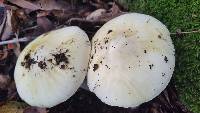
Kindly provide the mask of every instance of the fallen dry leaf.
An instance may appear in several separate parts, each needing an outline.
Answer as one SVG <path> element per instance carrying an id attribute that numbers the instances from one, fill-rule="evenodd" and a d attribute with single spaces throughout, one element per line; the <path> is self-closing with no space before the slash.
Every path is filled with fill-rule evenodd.
<path id="1" fill-rule="evenodd" d="M 15 16 L 17 16 L 19 20 L 23 22 L 24 20 L 25 22 L 28 21 L 28 17 L 25 11 L 26 10 L 20 9 L 16 9 L 15 12 Z"/>
<path id="2" fill-rule="evenodd" d="M 7 16 L 6 13 L 7 15 L 6 8 L 4 6 L 5 5 L 0 6 L 0 40 L 4 31 L 4 29 L 6 25 Z"/>
<path id="3" fill-rule="evenodd" d="M 95 21 L 101 21 L 106 22 L 113 18 L 123 14 L 127 12 L 123 12 L 120 8 L 116 3 L 113 3 L 111 8 L 108 10 L 102 9 L 98 9 L 94 11 L 89 15 L 86 17 L 86 20 Z"/>
<path id="4" fill-rule="evenodd" d="M 0 106 L 5 103 L 5 102 L 7 99 L 7 90 L 0 89 Z M 0 111 L 0 113 L 1 113 L 1 112 Z"/>
<path id="5" fill-rule="evenodd" d="M 20 45 L 18 41 L 17 43 L 16 41 L 15 46 L 13 50 L 16 56 L 17 58 L 21 52 Z"/>
<path id="6" fill-rule="evenodd" d="M 24 111 L 23 113 L 47 113 L 47 110 L 45 108 L 33 107 L 27 107 Z"/>
<path id="7" fill-rule="evenodd" d="M 39 27 L 40 27 L 42 31 L 40 32 L 47 32 L 53 29 L 53 25 L 51 21 L 46 17 L 44 16 L 40 16 L 42 17 L 37 17 L 37 23 Z"/>
<path id="8" fill-rule="evenodd" d="M 101 0 L 93 0 L 95 1 L 91 0 L 88 0 L 90 4 L 94 6 L 95 7 L 97 8 L 95 9 L 101 9 L 99 8 L 108 9 L 109 7 L 109 2 L 107 1 L 108 2 Z"/>
<path id="9" fill-rule="evenodd" d="M 0 6 L 0 26 L 2 24 L 4 20 L 6 15 L 5 14 L 5 8 L 3 4 L 1 5 Z M 1 30 L 0 29 L 0 31 L 1 31 Z"/>
<path id="10" fill-rule="evenodd" d="M 32 3 L 25 0 L 8 0 L 10 3 L 15 4 L 18 6 L 22 7 L 23 8 L 29 9 L 33 11 L 41 9 L 40 7 Z"/>
<path id="11" fill-rule="evenodd" d="M 71 10 L 52 10 L 50 14 L 57 20 L 59 21 L 57 22 L 61 22 L 66 21 L 71 18 L 74 17 L 78 17 L 78 15 L 75 11 Z"/>
<path id="12" fill-rule="evenodd" d="M 56 10 L 54 9 L 61 10 L 66 10 L 64 9 L 69 8 L 70 5 L 67 1 L 67 0 L 66 1 L 62 0 L 37 0 L 39 1 L 35 1 L 34 4 L 36 4 L 36 5 L 41 7 L 42 10 Z"/>
<path id="13" fill-rule="evenodd" d="M 10 2 L 17 5 L 18 6 L 22 7 L 23 8 L 30 9 L 31 11 L 42 10 L 53 10 L 55 9 L 59 10 L 63 10 L 70 7 L 67 6 L 70 6 L 68 2 L 59 0 L 38 0 L 34 1 L 18 0 L 7 0 Z"/>
<path id="14" fill-rule="evenodd" d="M 7 98 L 9 101 L 16 100 L 18 99 L 16 98 L 20 98 L 17 96 L 17 91 L 16 86 L 14 81 L 12 81 L 9 85 L 7 89 Z"/>
<path id="15" fill-rule="evenodd" d="M 107 21 L 105 22 L 109 21 L 109 20 L 121 15 L 126 13 L 128 12 L 125 12 L 121 11 L 121 10 L 117 4 L 115 3 L 113 3 L 112 6 L 112 8 L 110 8 L 109 12 L 101 16 L 100 20 L 103 21 Z"/>
<path id="16" fill-rule="evenodd" d="M 10 79 L 9 75 L 0 74 L 0 89 L 6 89 L 10 83 L 11 81 L 11 77 Z"/>
<path id="17" fill-rule="evenodd" d="M 0 113 L 23 113 L 24 110 L 27 105 L 25 103 L 13 101 L 9 101 L 11 102 L 8 102 L 0 107 Z"/>
<path id="18" fill-rule="evenodd" d="M 2 60 L 6 59 L 8 55 L 8 50 L 7 52 L 4 48 L 4 50 L 0 50 L 0 60 Z"/>
<path id="19" fill-rule="evenodd" d="M 86 20 L 96 21 L 99 20 L 99 19 L 102 15 L 106 13 L 106 10 L 104 9 L 98 9 L 96 10 L 90 14 L 86 17 Z"/>
<path id="20" fill-rule="evenodd" d="M 5 15 L 6 13 L 6 17 L 3 18 L 5 18 L 3 22 L 4 23 L 2 23 L 0 28 L 2 36 L 1 34 L 1 40 L 5 40 L 9 39 L 11 34 L 13 34 L 12 23 L 11 24 L 12 19 L 11 21 L 12 15 L 12 10 L 6 10 Z"/>

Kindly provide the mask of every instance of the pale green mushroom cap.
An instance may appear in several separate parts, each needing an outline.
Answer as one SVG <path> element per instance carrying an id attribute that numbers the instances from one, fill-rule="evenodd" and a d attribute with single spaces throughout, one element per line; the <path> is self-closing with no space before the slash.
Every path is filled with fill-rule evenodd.
<path id="1" fill-rule="evenodd" d="M 174 70 L 175 62 L 175 52 L 173 44 L 168 30 L 165 25 L 153 17 L 147 15 L 135 13 L 129 13 L 115 18 L 111 20 L 101 27 L 97 32 L 93 38 L 92 43 L 92 48 L 90 61 L 88 73 L 88 86 L 90 91 L 94 92 L 99 99 L 105 103 L 112 106 L 126 107 L 135 107 L 143 103 L 151 100 L 157 96 L 165 89 L 169 82 L 172 76 Z"/>
<path id="2" fill-rule="evenodd" d="M 30 43 L 26 47 L 21 53 L 18 59 L 15 69 L 14 77 L 19 95 L 23 100 L 32 106 L 45 107 L 52 107 L 60 103 L 65 101 L 69 98 L 75 93 L 82 83 L 87 73 L 88 64 L 90 53 L 90 49 L 91 49 L 89 40 L 87 35 L 84 31 L 77 27 L 73 26 L 71 27 L 67 27 L 49 32 L 40 36 Z"/>

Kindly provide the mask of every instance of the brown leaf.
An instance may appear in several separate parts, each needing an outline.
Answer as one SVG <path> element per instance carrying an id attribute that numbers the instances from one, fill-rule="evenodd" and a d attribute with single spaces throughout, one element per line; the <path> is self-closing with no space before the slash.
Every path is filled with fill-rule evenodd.
<path id="1" fill-rule="evenodd" d="M 33 11 L 41 9 L 40 7 L 32 3 L 25 0 L 7 0 L 11 3 L 14 4 L 23 8 L 29 9 Z"/>
<path id="2" fill-rule="evenodd" d="M 149 109 L 151 110 L 148 112 L 153 113 L 161 113 L 157 110 L 160 110 L 153 107 Z"/>
<path id="3" fill-rule="evenodd" d="M 128 0 L 115 0 L 115 3 L 122 9 L 126 11 L 128 10 L 128 6 L 130 1 Z"/>
<path id="4" fill-rule="evenodd" d="M 0 107 L 7 99 L 7 90 L 0 89 Z M 1 112 L 0 111 L 0 113 L 1 113 Z"/>
<path id="5" fill-rule="evenodd" d="M 41 8 L 43 10 L 53 10 L 57 9 L 58 10 L 63 10 L 69 8 L 70 4 L 67 2 L 63 0 L 39 0 L 33 3 L 35 4 Z"/>
<path id="6" fill-rule="evenodd" d="M 0 113 L 23 113 L 24 108 L 27 106 L 25 103 L 13 101 L 9 101 L 11 102 L 8 102 L 0 107 Z"/>
<path id="7" fill-rule="evenodd" d="M 167 90 L 164 90 L 163 93 L 164 97 L 167 101 L 169 105 L 173 108 L 173 107 L 169 98 L 169 96 Z"/>
<path id="8" fill-rule="evenodd" d="M 33 107 L 28 107 L 22 112 L 25 113 L 47 113 L 47 110 L 45 108 Z"/>
<path id="9" fill-rule="evenodd" d="M 6 10 L 3 4 L 2 7 L 0 4 L 0 26 L 2 24 L 6 16 Z M 0 31 L 1 31 L 1 30 L 0 29 Z"/>
<path id="10" fill-rule="evenodd" d="M 168 103 L 165 99 L 163 95 L 162 97 L 162 94 L 157 97 L 159 101 L 163 106 L 164 104 L 166 108 L 170 108 L 169 104 Z"/>
<path id="11" fill-rule="evenodd" d="M 19 6 L 23 8 L 29 9 L 33 11 L 38 10 L 55 10 L 53 9 L 63 10 L 67 8 L 69 8 L 70 4 L 65 1 L 61 0 L 63 1 L 59 0 L 60 1 L 54 0 L 37 0 L 33 2 L 34 1 L 19 0 L 7 0 L 10 2 Z"/>
<path id="12" fill-rule="evenodd" d="M 88 0 L 91 5 L 96 7 L 98 9 L 102 8 L 107 9 L 108 9 L 109 5 L 108 7 L 109 3 L 102 0 L 97 0 L 91 1 L 93 0 Z"/>
<path id="13" fill-rule="evenodd" d="M 0 7 L 0 39 L 1 39 L 6 25 L 7 16 L 6 15 L 7 13 L 5 7 Z"/>
<path id="14" fill-rule="evenodd" d="M 105 12 L 103 10 L 101 11 L 94 11 L 92 15 L 92 12 L 90 16 L 93 15 L 92 17 L 94 17 L 92 18 L 97 17 L 94 19 L 97 19 L 94 21 L 102 21 L 106 22 L 118 16 L 126 13 L 127 12 L 122 12 L 117 4 L 113 3 L 112 8 L 108 9 L 110 10 Z"/>
<path id="15" fill-rule="evenodd" d="M 47 18 L 43 16 L 42 17 L 38 17 L 37 19 L 37 23 L 39 27 L 41 27 L 43 32 L 47 32 L 53 29 L 53 25 L 51 21 Z"/>
<path id="16" fill-rule="evenodd" d="M 5 60 L 3 59 L 7 58 L 8 54 L 8 51 L 4 49 L 2 52 L 0 49 L 0 60 Z"/>
<path id="17" fill-rule="evenodd" d="M 71 18 L 74 17 L 78 17 L 78 15 L 75 11 L 71 10 L 52 10 L 51 12 L 52 16 L 56 18 L 60 23 L 60 21 L 63 22 L 61 21 L 66 21 Z"/>
<path id="18" fill-rule="evenodd" d="M 17 43 L 16 41 L 15 46 L 13 50 L 16 56 L 17 58 L 21 52 L 20 45 L 18 41 Z M 15 34 L 17 38 L 18 40 L 18 38 L 17 34 Z"/>
<path id="19" fill-rule="evenodd" d="M 0 27 L 1 33 L 1 40 L 5 40 L 9 38 L 12 33 L 12 26 L 11 22 L 12 12 L 11 10 L 7 10 L 6 12 L 5 10 L 5 15 L 7 16 L 5 16 L 3 21 Z"/>
<path id="20" fill-rule="evenodd" d="M 9 39 L 12 33 L 12 29 L 11 26 L 10 26 L 7 24 L 6 24 L 2 34 L 1 40 L 5 40 Z"/>
<path id="21" fill-rule="evenodd" d="M 98 9 L 96 10 L 90 14 L 86 17 L 86 20 L 95 21 L 99 20 L 102 15 L 106 13 L 106 10 L 104 9 Z"/>
<path id="22" fill-rule="evenodd" d="M 87 17 L 91 12 L 92 14 L 93 10 L 91 6 L 82 6 L 84 7 L 80 7 L 78 10 L 78 14 L 82 17 Z"/>
<path id="23" fill-rule="evenodd" d="M 37 17 L 41 17 L 48 16 L 51 11 L 38 11 L 37 13 Z"/>
<path id="24" fill-rule="evenodd" d="M 15 14 L 18 18 L 19 19 L 22 21 L 28 21 L 28 17 L 25 11 L 26 10 L 21 9 L 17 9 L 16 11 L 15 9 Z"/>
<path id="25" fill-rule="evenodd" d="M 16 100 L 18 98 L 17 93 L 16 86 L 14 81 L 12 81 L 8 87 L 7 90 L 8 90 L 7 97 L 8 100 Z"/>
<path id="26" fill-rule="evenodd" d="M 10 75 L 6 75 L 0 74 L 0 89 L 6 89 L 8 86 L 11 80 L 12 79 L 8 76 Z"/>

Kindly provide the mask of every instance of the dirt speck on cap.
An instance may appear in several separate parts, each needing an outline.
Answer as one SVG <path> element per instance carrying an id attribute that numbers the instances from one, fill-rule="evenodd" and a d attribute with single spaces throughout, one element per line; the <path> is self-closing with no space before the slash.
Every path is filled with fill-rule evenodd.
<path id="1" fill-rule="evenodd" d="M 46 69 L 47 67 L 46 62 L 42 61 L 41 61 L 39 62 L 38 63 L 38 67 L 40 67 L 42 69 Z"/>
<path id="2" fill-rule="evenodd" d="M 106 45 L 108 42 L 108 40 L 106 40 L 105 43 Z"/>
<path id="3" fill-rule="evenodd" d="M 158 35 L 158 38 L 161 39 L 162 38 L 161 35 Z"/>
<path id="4" fill-rule="evenodd" d="M 112 30 L 110 30 L 106 33 L 108 34 L 112 32 Z"/>
<path id="5" fill-rule="evenodd" d="M 34 58 L 31 58 L 30 53 L 29 53 L 25 55 L 24 60 L 25 61 L 21 62 L 21 66 L 25 67 L 25 68 L 30 70 L 31 65 L 37 63 Z"/>
<path id="6" fill-rule="evenodd" d="M 165 55 L 164 60 L 167 64 L 168 60 L 168 59 Z"/>
<path id="7" fill-rule="evenodd" d="M 151 68 L 155 65 L 152 64 L 148 66 L 150 67 L 148 68 L 153 69 Z"/>
<path id="8" fill-rule="evenodd" d="M 61 69 L 65 69 L 67 67 L 65 65 L 61 65 L 60 68 Z"/>
<path id="9" fill-rule="evenodd" d="M 57 54 L 52 54 L 53 57 L 54 55 L 54 60 L 56 61 L 56 65 L 58 65 L 62 62 L 66 63 L 67 65 L 69 62 L 67 56 L 66 57 L 65 53 L 59 53 Z"/>
<path id="10" fill-rule="evenodd" d="M 93 71 L 96 71 L 98 69 L 99 65 L 98 64 L 94 64 L 93 69 Z"/>
<path id="11" fill-rule="evenodd" d="M 51 63 L 52 63 L 52 59 L 48 59 L 47 61 Z"/>

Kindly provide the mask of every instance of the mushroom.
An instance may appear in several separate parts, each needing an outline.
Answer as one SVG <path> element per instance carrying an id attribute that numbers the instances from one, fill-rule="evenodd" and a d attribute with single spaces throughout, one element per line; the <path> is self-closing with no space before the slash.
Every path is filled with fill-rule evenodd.
<path id="1" fill-rule="evenodd" d="M 92 40 L 92 48 L 87 79 L 88 79 L 87 83 L 90 91 L 94 92 L 99 99 L 103 102 L 109 105 L 127 108 L 130 107 L 136 107 L 143 103 L 151 100 L 157 96 L 165 89 L 169 82 L 172 76 L 175 64 L 175 52 L 169 32 L 165 25 L 164 25 L 158 20 L 153 17 L 144 14 L 132 13 L 122 15 L 111 20 L 104 25 L 99 29 L 95 35 Z"/>
<path id="2" fill-rule="evenodd" d="M 47 33 L 40 36 L 25 47 L 25 48 L 21 53 L 17 61 L 14 74 L 14 77 L 19 95 L 23 100 L 32 106 L 43 107 L 52 107 L 60 103 L 65 101 L 73 95 L 77 90 L 80 86 L 84 79 L 87 73 L 89 59 L 91 47 L 87 34 L 82 30 L 77 27 L 73 26 L 71 27 L 67 27 L 53 31 Z"/>

